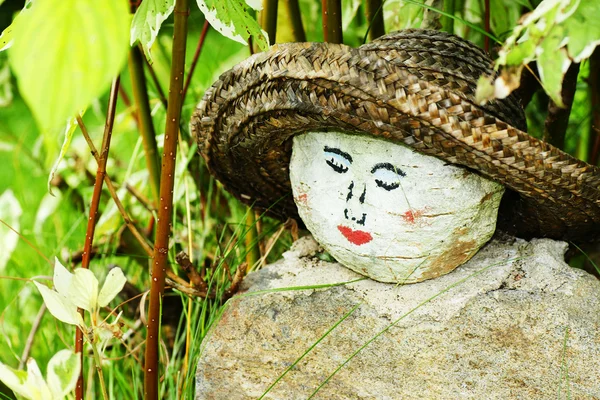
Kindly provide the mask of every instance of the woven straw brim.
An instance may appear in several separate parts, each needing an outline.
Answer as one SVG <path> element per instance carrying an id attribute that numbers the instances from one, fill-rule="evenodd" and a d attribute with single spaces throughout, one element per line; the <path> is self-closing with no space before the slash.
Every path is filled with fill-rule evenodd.
<path id="1" fill-rule="evenodd" d="M 479 48 L 457 37 L 435 31 L 407 30 L 388 35 L 357 49 L 341 45 L 322 43 L 293 43 L 274 46 L 270 51 L 254 55 L 224 74 L 208 91 L 193 116 L 191 126 L 197 137 L 200 150 L 210 170 L 230 192 L 243 201 L 280 218 L 299 218 L 291 193 L 288 168 L 293 136 L 309 131 L 335 130 L 355 134 L 366 134 L 409 146 L 418 151 L 473 170 L 510 188 L 502 203 L 499 218 L 499 228 L 522 237 L 547 237 L 580 241 L 596 238 L 600 231 L 599 170 L 524 132 L 526 124 L 522 109 L 514 97 L 480 106 L 473 101 L 477 79 L 482 73 L 491 74 L 491 62 Z"/>

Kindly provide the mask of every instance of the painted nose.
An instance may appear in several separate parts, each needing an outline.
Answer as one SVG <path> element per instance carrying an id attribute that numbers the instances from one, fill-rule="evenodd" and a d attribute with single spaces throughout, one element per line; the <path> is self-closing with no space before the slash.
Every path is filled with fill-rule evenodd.
<path id="1" fill-rule="evenodd" d="M 367 215 L 363 211 L 363 205 L 365 201 L 366 193 L 366 185 L 363 185 L 362 192 L 356 190 L 354 181 L 352 181 L 348 188 L 348 191 L 346 199 L 346 207 L 344 210 L 344 215 L 347 220 L 355 222 L 356 224 L 364 226 L 365 224 Z"/>

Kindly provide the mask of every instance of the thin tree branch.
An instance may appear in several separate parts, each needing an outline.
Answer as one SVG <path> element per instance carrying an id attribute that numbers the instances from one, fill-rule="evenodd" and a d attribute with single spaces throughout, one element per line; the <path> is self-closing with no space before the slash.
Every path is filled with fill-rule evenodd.
<path id="1" fill-rule="evenodd" d="M 285 0 L 285 4 L 290 19 L 292 32 L 295 42 L 306 42 L 306 36 L 301 17 L 301 13 L 298 0 Z"/>
<path id="2" fill-rule="evenodd" d="M 91 202 L 82 258 L 82 268 L 89 268 L 90 258 L 92 250 L 93 241 L 103 183 L 106 172 L 106 167 L 111 140 L 118 94 L 119 78 L 113 80 L 110 92 L 108 108 L 100 155 L 99 153 L 97 172 Z M 81 365 L 83 365 L 83 332 L 77 327 L 75 341 L 75 352 L 80 354 Z M 84 389 L 83 374 L 83 367 L 77 382 L 75 392 L 77 400 L 83 400 Z M 83 309 L 78 309 L 79 313 L 83 316 Z"/>
<path id="3" fill-rule="evenodd" d="M 141 45 L 137 46 L 141 53 L 146 66 L 149 72 L 154 85 L 160 100 L 164 108 L 167 109 L 168 104 L 167 103 L 167 99 L 161 86 L 155 71 L 150 63 L 143 53 L 141 49 Z"/>
<path id="4" fill-rule="evenodd" d="M 343 43 L 342 23 L 341 0 L 322 0 L 322 17 L 324 40 L 325 42 L 336 43 Z"/>
<path id="5" fill-rule="evenodd" d="M 383 14 L 383 5 L 381 0 L 366 0 L 366 17 L 369 24 L 369 36 L 370 40 L 374 40 L 379 37 L 384 35 L 385 33 Z"/>
<path id="6" fill-rule="evenodd" d="M 262 10 L 260 14 L 260 24 L 262 28 L 266 31 L 268 35 L 269 41 L 271 45 L 276 43 L 277 18 L 278 10 L 278 0 L 262 0 Z"/>
<path id="7" fill-rule="evenodd" d="M 169 239 L 171 232 L 173 208 L 173 194 L 179 125 L 181 114 L 187 32 L 188 11 L 188 0 L 176 0 L 174 12 L 174 27 L 172 57 L 167 114 L 161 172 L 160 200 L 157 219 L 157 230 L 152 263 L 151 286 L 149 297 L 148 326 L 146 339 L 144 392 L 146 400 L 159 400 L 159 373 L 160 311 L 165 282 L 165 276 L 168 266 L 168 259 Z"/>
<path id="8" fill-rule="evenodd" d="M 580 67 L 580 63 L 572 63 L 564 77 L 561 96 L 565 108 L 559 107 L 554 101 L 550 100 L 548 104 L 548 114 L 545 121 L 544 134 L 544 140 L 560 149 L 564 149 L 564 143 L 566 131 L 568 126 L 568 122 L 576 89 L 577 79 Z"/>
<path id="9" fill-rule="evenodd" d="M 148 94 L 144 72 L 143 61 L 144 56 L 138 47 L 132 47 L 129 53 L 129 68 L 134 98 L 137 108 L 140 123 L 139 126 L 146 158 L 146 163 L 150 179 L 150 185 L 153 195 L 154 204 L 158 204 L 158 198 L 160 182 L 160 168 L 158 160 L 158 149 L 156 140 L 156 136 L 151 113 Z"/>
<path id="10" fill-rule="evenodd" d="M 143 248 L 146 253 L 150 256 L 152 256 L 152 249 L 148 243 L 147 239 L 137 228 L 129 216 L 117 194 L 112 181 L 106 172 L 104 176 L 104 181 L 111 196 L 123 218 L 126 225 Z M 79 115 L 77 120 L 84 137 L 87 142 L 91 152 L 99 164 L 100 161 L 98 153 L 93 142 L 90 137 L 86 127 Z M 91 253 L 90 257 L 94 255 Z"/>
<path id="11" fill-rule="evenodd" d="M 18 369 L 22 370 L 29 356 L 34 341 L 35 335 L 39 328 L 42 319 L 47 309 L 45 303 L 42 304 L 34 321 L 28 336 L 26 342 L 19 364 Z"/>
<path id="12" fill-rule="evenodd" d="M 188 72 L 185 83 L 182 96 L 183 98 L 183 102 L 185 102 L 186 95 L 188 91 L 192 78 L 194 72 L 205 41 L 210 25 L 207 20 L 205 20 L 195 52 L 192 61 L 189 72 Z"/>

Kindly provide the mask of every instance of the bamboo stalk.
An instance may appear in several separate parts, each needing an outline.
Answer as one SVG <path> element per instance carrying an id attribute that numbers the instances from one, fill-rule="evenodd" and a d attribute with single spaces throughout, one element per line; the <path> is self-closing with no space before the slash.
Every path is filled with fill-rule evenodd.
<path id="1" fill-rule="evenodd" d="M 343 43 L 342 23 L 341 0 L 322 0 L 322 14 L 324 41 L 332 43 Z"/>
<path id="2" fill-rule="evenodd" d="M 148 327 L 146 339 L 144 392 L 146 400 L 159 400 L 159 372 L 160 314 L 162 297 L 164 290 L 168 258 L 169 238 L 171 232 L 173 207 L 173 193 L 179 124 L 181 112 L 185 63 L 185 55 L 187 34 L 188 6 L 188 0 L 176 0 L 174 12 L 174 29 L 169 94 L 161 172 L 160 199 L 158 211 L 156 237 L 152 262 L 151 287 L 149 296 Z"/>
<path id="3" fill-rule="evenodd" d="M 119 79 L 118 77 L 113 81 L 110 92 L 109 101 L 101 150 L 98 160 L 98 164 L 93 192 L 90 207 L 89 215 L 84 244 L 81 267 L 87 269 L 89 266 L 94 234 L 99 206 L 103 182 L 106 174 L 106 167 L 112 134 L 117 100 L 118 96 Z M 75 352 L 80 354 L 82 369 L 76 385 L 75 394 L 77 400 L 83 400 L 84 389 L 83 372 L 83 332 L 77 327 L 75 341 Z M 78 309 L 79 313 L 83 316 L 83 309 Z"/>
<path id="4" fill-rule="evenodd" d="M 146 158 L 146 163 L 150 178 L 150 184 L 153 196 L 154 206 L 158 203 L 160 180 L 160 168 L 158 160 L 158 150 L 155 131 L 151 114 L 148 94 L 144 72 L 143 61 L 144 57 L 139 47 L 135 46 L 130 50 L 129 57 L 129 67 L 131 78 L 134 99 L 137 107 L 139 119 L 139 126 Z"/>
<path id="5" fill-rule="evenodd" d="M 379 37 L 384 35 L 385 33 L 383 14 L 383 5 L 381 0 L 366 0 L 366 17 L 369 24 L 369 36 L 370 40 L 374 40 Z"/>
<path id="6" fill-rule="evenodd" d="M 263 0 L 263 8 L 260 15 L 260 26 L 268 33 L 269 42 L 271 45 L 276 43 L 277 16 L 278 10 L 278 0 Z"/>
<path id="7" fill-rule="evenodd" d="M 296 42 L 306 42 L 306 36 L 301 17 L 301 13 L 299 5 L 298 0 L 286 0 L 285 5 L 287 9 L 291 24 L 292 33 Z"/>

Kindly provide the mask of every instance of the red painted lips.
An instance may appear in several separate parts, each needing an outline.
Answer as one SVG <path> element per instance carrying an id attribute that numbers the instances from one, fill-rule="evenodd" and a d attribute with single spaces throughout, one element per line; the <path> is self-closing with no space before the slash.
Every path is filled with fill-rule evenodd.
<path id="1" fill-rule="evenodd" d="M 366 243 L 371 242 L 372 238 L 371 234 L 367 232 L 359 230 L 354 230 L 348 227 L 342 225 L 338 225 L 338 229 L 347 239 L 349 241 L 354 244 L 359 246 Z"/>

